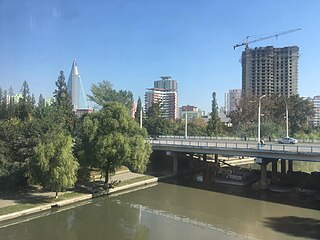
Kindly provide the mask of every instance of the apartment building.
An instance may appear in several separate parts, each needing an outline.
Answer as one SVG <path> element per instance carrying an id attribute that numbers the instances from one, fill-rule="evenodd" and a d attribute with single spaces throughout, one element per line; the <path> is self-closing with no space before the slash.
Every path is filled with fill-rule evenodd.
<path id="1" fill-rule="evenodd" d="M 298 66 L 299 48 L 295 46 L 280 48 L 275 48 L 271 46 L 261 47 L 243 51 L 242 56 L 242 94 L 245 96 L 259 96 L 266 95 L 270 96 L 274 94 L 281 96 L 285 96 L 289 97 L 292 95 L 298 94 Z"/>

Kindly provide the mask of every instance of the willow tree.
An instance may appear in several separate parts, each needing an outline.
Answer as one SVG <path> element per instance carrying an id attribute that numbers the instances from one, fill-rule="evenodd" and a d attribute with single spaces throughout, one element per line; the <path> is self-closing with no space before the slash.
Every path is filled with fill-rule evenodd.
<path id="1" fill-rule="evenodd" d="M 100 111 L 88 115 L 84 117 L 81 129 L 81 140 L 78 155 L 81 162 L 84 166 L 100 168 L 105 175 L 105 184 L 107 184 L 109 179 L 109 175 L 115 172 L 117 168 L 123 165 L 134 171 L 140 172 L 140 173 L 145 171 L 151 152 L 151 146 L 149 142 L 145 142 L 144 140 L 147 136 L 146 130 L 143 128 L 141 129 L 136 121 L 128 115 L 126 108 L 122 105 L 118 103 L 106 103 Z"/>
<path id="2" fill-rule="evenodd" d="M 77 179 L 77 170 L 79 165 L 74 156 L 73 155 L 73 141 L 71 135 L 63 131 L 58 133 L 51 136 L 45 140 L 39 141 L 35 149 L 35 154 L 32 160 L 29 162 L 27 174 L 30 183 L 36 183 L 41 185 L 44 187 L 56 192 L 56 199 L 58 196 L 58 192 L 66 189 L 73 186 Z"/>

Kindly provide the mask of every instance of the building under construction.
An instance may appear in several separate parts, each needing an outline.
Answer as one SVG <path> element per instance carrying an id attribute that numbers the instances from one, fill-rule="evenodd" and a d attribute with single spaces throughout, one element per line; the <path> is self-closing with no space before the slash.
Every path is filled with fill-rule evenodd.
<path id="1" fill-rule="evenodd" d="M 242 52 L 242 93 L 246 96 L 260 96 L 265 95 L 269 96 L 274 94 L 288 97 L 292 95 L 298 94 L 298 64 L 299 48 L 295 46 L 280 48 L 275 48 L 271 46 L 266 47 L 262 47 L 251 49 L 247 49 Z"/>

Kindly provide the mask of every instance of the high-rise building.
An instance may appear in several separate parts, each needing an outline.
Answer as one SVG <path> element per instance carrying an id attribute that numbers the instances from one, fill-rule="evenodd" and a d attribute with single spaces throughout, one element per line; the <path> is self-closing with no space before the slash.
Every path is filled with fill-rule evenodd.
<path id="1" fill-rule="evenodd" d="M 275 94 L 279 96 L 286 96 L 288 97 L 292 95 L 298 94 L 298 66 L 299 48 L 295 46 L 280 48 L 275 48 L 271 46 L 261 47 L 243 51 L 242 56 L 242 93 L 246 96 L 256 96 L 267 95 L 269 96 Z"/>
<path id="2" fill-rule="evenodd" d="M 229 90 L 229 92 L 225 94 L 225 109 L 224 109 L 227 114 L 229 114 L 231 112 L 236 110 L 237 109 L 237 105 L 239 102 L 241 98 L 241 96 L 242 90 L 240 89 L 231 89 L 233 90 Z"/>
<path id="3" fill-rule="evenodd" d="M 80 75 L 79 73 L 77 64 L 75 58 L 73 61 L 71 70 L 68 81 L 67 86 L 68 91 L 71 96 L 74 111 L 75 110 L 82 109 L 86 109 L 88 108 L 84 91 Z"/>
<path id="4" fill-rule="evenodd" d="M 166 77 L 161 77 L 162 79 L 154 82 L 154 88 L 148 88 L 145 94 L 145 110 L 147 111 L 153 104 L 158 103 L 161 111 L 160 112 L 162 117 L 169 119 L 175 119 L 179 116 L 177 116 L 178 112 L 178 99 L 177 86 L 177 82 L 176 80 L 172 80 L 170 76 L 164 76 Z"/>
<path id="5" fill-rule="evenodd" d="M 314 113 L 314 115 L 311 120 L 310 122 L 311 124 L 309 125 L 314 126 L 320 126 L 320 96 L 316 96 L 313 98 L 309 100 L 313 103 Z"/>
<path id="6" fill-rule="evenodd" d="M 161 79 L 162 80 L 158 80 L 154 81 L 154 88 L 164 89 L 169 90 L 175 91 L 177 92 L 178 90 L 177 85 L 177 81 L 172 79 L 172 77 L 170 76 L 162 76 Z"/>

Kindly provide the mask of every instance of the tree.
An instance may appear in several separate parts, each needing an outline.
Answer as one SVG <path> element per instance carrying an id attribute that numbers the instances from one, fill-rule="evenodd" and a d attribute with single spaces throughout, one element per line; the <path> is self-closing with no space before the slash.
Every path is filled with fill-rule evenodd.
<path id="1" fill-rule="evenodd" d="M 22 98 L 20 98 L 19 103 L 19 118 L 24 121 L 24 120 L 28 119 L 33 109 L 32 99 L 30 95 L 30 92 L 29 87 L 26 81 L 24 81 L 21 90 Z"/>
<path id="2" fill-rule="evenodd" d="M 172 135 L 176 130 L 178 128 L 176 123 L 175 120 L 165 119 L 167 118 L 162 117 L 162 102 L 160 101 L 152 104 L 152 106 L 148 108 L 146 114 L 147 118 L 144 122 L 144 127 L 146 128 L 149 135 Z"/>
<path id="3" fill-rule="evenodd" d="M 60 121 L 64 122 L 65 129 L 66 129 L 71 132 L 73 132 L 75 125 L 76 117 L 73 111 L 73 108 L 70 94 L 68 92 L 67 87 L 65 81 L 64 72 L 60 70 L 60 75 L 58 76 L 58 80 L 56 81 L 56 85 L 57 89 L 54 92 L 54 101 L 53 106 L 56 110 L 56 114 L 60 116 Z"/>
<path id="4" fill-rule="evenodd" d="M 42 94 L 40 94 L 38 102 L 38 107 L 42 108 L 45 107 L 45 100 Z"/>
<path id="5" fill-rule="evenodd" d="M 140 123 L 140 117 L 144 117 L 139 115 L 141 115 L 142 108 L 142 104 L 141 99 L 139 96 L 137 103 L 137 106 L 135 114 L 135 118 L 138 123 Z M 142 114 L 143 116 L 143 113 Z"/>
<path id="6" fill-rule="evenodd" d="M 212 110 L 210 114 L 211 118 L 212 119 L 209 119 L 207 127 L 207 132 L 209 136 L 215 135 L 220 133 L 222 132 L 222 128 L 220 119 L 218 115 L 218 107 L 216 99 L 216 94 L 214 91 L 212 94 Z"/>
<path id="7" fill-rule="evenodd" d="M 62 71 L 60 71 L 60 73 L 58 77 L 58 79 L 55 84 L 57 88 L 53 93 L 54 99 L 54 106 L 56 106 L 65 109 L 71 109 L 72 111 L 72 106 L 71 97 L 69 93 L 68 94 L 67 86 L 65 80 L 64 72 Z"/>
<path id="8" fill-rule="evenodd" d="M 124 105 L 128 110 L 132 110 L 133 100 L 133 95 L 131 91 L 122 90 L 118 91 L 114 90 L 112 85 L 109 81 L 103 80 L 103 81 L 98 83 L 98 85 L 93 84 L 91 88 L 92 95 L 88 95 L 89 100 L 93 101 L 94 102 L 101 107 L 105 104 L 111 102 L 116 102 Z"/>
<path id="9" fill-rule="evenodd" d="M 91 167 L 99 167 L 105 175 L 105 183 L 108 183 L 110 173 L 114 173 L 116 169 L 123 165 L 127 166 L 134 171 L 141 172 L 145 171 L 151 152 L 151 144 L 143 141 L 147 136 L 145 129 L 141 129 L 136 121 L 129 116 L 124 106 L 118 103 L 106 103 L 100 111 L 85 116 L 82 124 L 81 139 L 78 155 L 82 164 Z"/>
<path id="10" fill-rule="evenodd" d="M 5 119 L 6 107 L 6 101 L 5 90 L 4 92 L 0 86 L 0 120 L 3 119 Z"/>
<path id="11" fill-rule="evenodd" d="M 35 154 L 32 161 L 30 161 L 28 168 L 28 175 L 30 183 L 38 183 L 47 188 L 51 190 L 56 192 L 56 199 L 59 191 L 64 191 L 65 189 L 73 186 L 77 179 L 76 175 L 79 165 L 73 155 L 73 142 L 72 138 L 69 133 L 63 132 L 58 132 L 58 133 L 40 141 L 37 145 L 35 149 Z"/>
<path id="12" fill-rule="evenodd" d="M 312 117 L 314 115 L 314 111 L 312 103 L 309 100 L 299 97 L 299 95 L 294 95 L 289 98 L 289 107 L 288 105 L 289 110 L 289 114 L 290 132 L 292 136 L 300 131 L 306 131 L 308 127 L 307 123 L 307 119 Z"/>
<path id="13" fill-rule="evenodd" d="M 197 118 L 190 121 L 188 121 L 188 134 L 191 136 L 204 136 L 206 135 L 206 131 L 207 123 L 201 118 Z"/>
<path id="14" fill-rule="evenodd" d="M 5 119 L 10 119 L 15 117 L 19 117 L 19 108 L 18 104 L 14 101 L 14 92 L 12 87 L 10 85 L 10 87 L 7 94 L 7 101 L 6 99 L 7 106 L 4 108 L 6 109 L 5 116 L 6 116 Z"/>
<path id="15" fill-rule="evenodd" d="M 313 107 L 311 102 L 303 99 L 297 95 L 290 96 L 289 98 L 284 96 L 275 96 L 268 96 L 261 101 L 261 135 L 266 137 L 271 136 L 279 138 L 279 137 L 283 137 L 286 131 L 286 123 L 285 119 L 286 115 L 286 103 L 288 107 L 289 117 L 289 126 L 290 136 L 300 132 L 306 132 L 308 128 L 307 125 L 307 119 L 313 116 Z M 252 97 L 243 97 L 239 102 L 237 110 L 230 113 L 229 116 L 233 125 L 232 129 L 234 134 L 237 134 L 251 136 L 257 136 L 257 111 L 258 97 Z"/>

